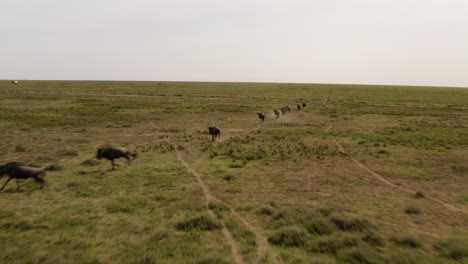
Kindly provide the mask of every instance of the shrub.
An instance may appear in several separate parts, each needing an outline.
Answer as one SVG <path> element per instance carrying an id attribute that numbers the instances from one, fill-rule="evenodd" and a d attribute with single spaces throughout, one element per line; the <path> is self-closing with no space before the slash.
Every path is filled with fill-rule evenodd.
<path id="1" fill-rule="evenodd" d="M 346 237 L 344 238 L 327 238 L 319 240 L 314 241 L 310 249 L 310 251 L 320 253 L 326 253 L 335 254 L 340 250 L 346 248 L 353 247 L 358 245 L 358 239 L 354 238 Z"/>
<path id="2" fill-rule="evenodd" d="M 376 252 L 370 248 L 350 248 L 348 249 L 344 249 L 337 254 L 337 258 L 343 263 L 350 264 L 383 264 L 387 263 L 383 257 Z"/>
<path id="3" fill-rule="evenodd" d="M 53 165 L 49 165 L 44 168 L 44 171 L 62 171 L 63 169 L 64 168 L 60 165 L 56 164 L 51 164 Z"/>
<path id="4" fill-rule="evenodd" d="M 67 151 L 63 154 L 66 156 L 78 156 L 78 153 L 75 151 Z"/>
<path id="5" fill-rule="evenodd" d="M 233 175 L 226 175 L 222 178 L 226 181 L 232 181 L 236 179 L 237 178 Z"/>
<path id="6" fill-rule="evenodd" d="M 335 230 L 335 226 L 330 222 L 326 219 L 318 218 L 311 217 L 313 218 L 306 219 L 304 224 L 308 232 L 312 234 L 320 235 L 324 235 L 333 233 Z"/>
<path id="7" fill-rule="evenodd" d="M 275 207 L 274 209 L 271 205 L 266 204 L 268 205 L 262 205 L 264 206 L 260 207 L 259 212 L 260 214 L 267 215 L 273 215 L 275 211 Z"/>
<path id="8" fill-rule="evenodd" d="M 291 226 L 287 227 L 284 227 L 277 231 L 271 236 L 268 239 L 269 242 L 275 245 L 287 247 L 303 247 L 309 242 L 309 238 L 307 232 L 303 229 L 297 226 Z"/>
<path id="9" fill-rule="evenodd" d="M 420 209 L 413 205 L 410 205 L 406 207 L 404 211 L 407 214 L 414 214 L 419 215 L 421 213 Z"/>
<path id="10" fill-rule="evenodd" d="M 220 258 L 218 257 L 208 257 L 210 258 L 206 258 L 196 263 L 199 264 L 225 264 L 229 262 L 226 262 Z"/>
<path id="11" fill-rule="evenodd" d="M 332 213 L 329 217 L 332 222 L 341 230 L 346 231 L 362 231 L 369 228 L 370 226 L 368 219 L 362 217 L 356 216 L 351 216 L 345 215 L 341 213 Z"/>
<path id="12" fill-rule="evenodd" d="M 215 213 L 218 218 L 220 218 L 222 217 L 222 213 L 227 211 L 228 213 L 230 210 L 230 208 L 226 205 L 224 203 L 216 202 L 211 202 L 208 204 L 208 208 Z"/>
<path id="13" fill-rule="evenodd" d="M 458 237 L 453 237 L 442 241 L 438 243 L 434 246 L 440 253 L 442 256 L 459 261 L 466 259 L 468 259 L 468 237 L 466 236 L 456 236 Z"/>
<path id="14" fill-rule="evenodd" d="M 385 240 L 375 233 L 371 231 L 370 231 L 366 233 L 362 239 L 363 241 L 372 246 L 381 247 L 385 246 Z"/>
<path id="15" fill-rule="evenodd" d="M 425 194 L 423 192 L 419 191 L 417 191 L 414 196 L 417 200 L 418 199 L 425 198 Z"/>
<path id="16" fill-rule="evenodd" d="M 210 231 L 212 230 L 221 229 L 221 225 L 217 220 L 210 216 L 203 214 L 202 215 L 198 215 L 190 217 L 176 224 L 176 228 L 179 230 L 184 231 L 197 230 Z"/>
<path id="17" fill-rule="evenodd" d="M 399 249 L 397 250 L 392 250 L 392 252 L 389 258 L 388 263 L 401 264 L 439 264 L 448 263 L 440 260 L 431 255 L 426 255 L 418 251 L 411 249 Z"/>
<path id="18" fill-rule="evenodd" d="M 69 182 L 68 184 L 67 182 L 67 187 L 71 188 L 75 188 L 79 186 L 79 184 L 75 182 Z"/>
<path id="19" fill-rule="evenodd" d="M 80 164 L 83 166 L 94 166 L 100 163 L 99 162 L 97 159 L 88 159 L 84 161 Z"/>
<path id="20" fill-rule="evenodd" d="M 417 248 L 421 247 L 421 242 L 417 239 L 413 237 L 409 236 L 405 236 L 407 237 L 398 238 L 394 238 L 393 241 L 396 245 L 404 247 Z"/>
<path id="21" fill-rule="evenodd" d="M 341 210 L 339 209 L 329 207 L 326 207 L 318 209 L 318 212 L 324 216 L 327 217 L 331 215 L 331 214 L 336 212 L 337 213 L 341 213 Z"/>
<path id="22" fill-rule="evenodd" d="M 18 144 L 15 148 L 15 152 L 25 152 L 26 150 L 23 146 L 19 145 Z"/>

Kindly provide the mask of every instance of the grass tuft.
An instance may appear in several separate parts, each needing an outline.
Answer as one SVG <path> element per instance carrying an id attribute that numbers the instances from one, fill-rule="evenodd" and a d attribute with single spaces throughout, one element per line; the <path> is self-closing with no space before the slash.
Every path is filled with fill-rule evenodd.
<path id="1" fill-rule="evenodd" d="M 306 246 L 309 242 L 309 237 L 306 230 L 300 227 L 296 226 L 287 226 L 289 227 L 284 227 L 277 231 L 271 236 L 267 239 L 270 243 L 278 246 L 289 247 L 302 247 Z"/>
<path id="2" fill-rule="evenodd" d="M 416 199 L 420 199 L 425 198 L 425 194 L 423 192 L 419 191 L 417 191 L 414 196 Z"/>
<path id="3" fill-rule="evenodd" d="M 468 259 L 468 236 L 464 235 L 465 236 L 459 235 L 461 236 L 456 236 L 443 240 L 439 242 L 434 246 L 439 252 L 441 256 L 465 263 Z"/>
<path id="4" fill-rule="evenodd" d="M 183 231 L 199 230 L 206 231 L 210 231 L 220 229 L 222 227 L 218 220 L 217 220 L 210 216 L 205 214 L 201 214 L 199 215 L 193 216 L 183 220 L 177 223 L 176 226 L 177 229 Z"/>
<path id="5" fill-rule="evenodd" d="M 308 232 L 315 235 L 327 235 L 332 233 L 335 232 L 336 228 L 335 227 L 331 222 L 326 219 L 322 218 L 318 218 L 312 217 L 313 218 L 306 219 L 304 224 Z"/>
<path id="6" fill-rule="evenodd" d="M 410 205 L 406 207 L 404 211 L 406 214 L 410 214 L 419 215 L 421 212 L 421 210 L 417 207 L 414 205 Z"/>
<path id="7" fill-rule="evenodd" d="M 64 168 L 60 165 L 56 164 L 51 164 L 53 165 L 49 165 L 44 168 L 44 171 L 62 171 L 63 169 Z"/>
<path id="8" fill-rule="evenodd" d="M 99 164 L 99 161 L 96 159 L 88 159 L 82 162 L 81 163 L 80 165 L 85 166 L 94 166 Z"/>
<path id="9" fill-rule="evenodd" d="M 361 217 L 357 216 L 351 216 L 340 213 L 332 213 L 329 217 L 332 222 L 341 230 L 344 231 L 362 231 L 367 229 L 370 228 L 370 223 L 368 219 L 366 218 Z"/>
<path id="10" fill-rule="evenodd" d="M 340 250 L 345 248 L 354 247 L 358 245 L 359 240 L 357 238 L 349 237 L 339 238 L 331 237 L 327 237 L 329 238 L 320 239 L 313 242 L 310 248 L 310 251 L 318 253 L 324 253 L 335 254 Z"/>
<path id="11" fill-rule="evenodd" d="M 376 252 L 370 248 L 354 247 L 356 248 L 351 248 L 341 250 L 343 251 L 338 252 L 337 256 L 338 260 L 342 263 L 351 264 L 385 264 L 388 262 Z"/>
<path id="12" fill-rule="evenodd" d="M 406 237 L 396 238 L 392 239 L 392 240 L 397 246 L 413 248 L 420 248 L 421 246 L 421 241 L 414 237 L 410 236 L 404 236 Z"/>

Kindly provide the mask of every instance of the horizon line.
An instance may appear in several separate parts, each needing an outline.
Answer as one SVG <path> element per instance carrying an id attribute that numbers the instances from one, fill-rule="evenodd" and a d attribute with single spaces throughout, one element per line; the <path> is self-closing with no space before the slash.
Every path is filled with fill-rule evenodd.
<path id="1" fill-rule="evenodd" d="M 120 80 L 114 79 L 55 79 L 0 79 L 0 81 L 85 81 L 108 82 L 168 82 L 177 83 L 175 82 L 184 83 L 239 83 L 246 84 L 250 83 L 259 84 L 292 84 L 315 85 L 338 85 L 361 86 L 382 86 L 405 87 L 411 87 L 418 88 L 416 87 L 439 88 L 460 88 L 464 89 L 468 88 L 468 86 L 453 86 L 431 85 L 420 85 L 380 84 L 373 84 L 351 83 L 324 83 L 316 82 L 318 83 L 309 82 L 274 82 L 240 81 L 184 81 L 162 80 L 128 80 L 122 79 Z"/>

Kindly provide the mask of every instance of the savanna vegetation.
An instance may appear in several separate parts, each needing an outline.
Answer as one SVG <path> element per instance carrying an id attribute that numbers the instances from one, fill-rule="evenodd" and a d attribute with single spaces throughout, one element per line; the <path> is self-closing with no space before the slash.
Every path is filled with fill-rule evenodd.
<path id="1" fill-rule="evenodd" d="M 16 161 L 45 169 L 47 183 L 43 190 L 32 180 L 21 181 L 21 190 L 17 190 L 13 180 L 0 193 L 0 263 L 348 263 L 400 263 L 468 263 L 468 89 L 452 88 L 310 84 L 143 82 L 67 81 L 22 81 L 18 84 L 0 80 L 0 164 Z M 117 160 L 116 170 L 112 171 L 109 160 L 96 160 L 96 149 L 105 146 L 125 147 L 139 154 L 128 166 L 125 159 Z M 207 128 L 210 124 L 221 128 L 221 139 L 212 142 Z M 273 110 L 287 105 L 293 109 L 292 113 L 275 120 Z M 256 112 L 266 112 L 266 122 L 261 124 Z M 299 113 L 295 107 L 298 103 L 308 103 Z"/>

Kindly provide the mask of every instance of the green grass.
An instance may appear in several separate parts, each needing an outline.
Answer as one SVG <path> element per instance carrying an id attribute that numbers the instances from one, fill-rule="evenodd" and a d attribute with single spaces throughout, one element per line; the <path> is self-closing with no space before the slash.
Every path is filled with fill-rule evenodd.
<path id="1" fill-rule="evenodd" d="M 451 88 L 307 84 L 95 81 L 22 81 L 17 86 L 0 80 L 0 163 L 18 161 L 46 169 L 47 186 L 42 190 L 31 180 L 22 180 L 20 192 L 12 180 L 1 193 L 0 224 L 0 263 L 235 263 L 221 229 L 223 225 L 230 231 L 246 263 L 309 263 L 462 263 L 466 262 L 466 213 L 452 210 L 428 198 L 440 200 L 467 211 L 468 117 L 468 90 Z M 103 146 L 122 146 L 138 153 L 138 157 L 128 165 L 125 160 L 117 160 L 116 171 L 111 171 L 110 161 L 95 159 L 96 149 Z M 207 204 L 197 180 L 178 159 L 177 150 L 183 159 L 200 174 L 211 194 L 219 199 Z M 354 158 L 392 183 L 414 191 L 411 195 L 381 182 L 349 158 Z M 256 256 L 259 245 L 254 230 L 269 241 L 266 256 Z M 294 108 L 291 114 L 274 121 L 273 110 L 286 105 Z M 211 124 L 221 128 L 221 141 L 211 142 L 207 129 Z M 266 112 L 266 122 L 260 125 L 256 112 Z M 304 101 L 308 106 L 299 113 L 293 106 Z M 347 154 L 341 154 L 333 137 L 343 146 Z M 238 219 L 235 213 L 239 214 L 250 226 Z M 425 197 L 415 200 L 416 191 Z M 445 237 L 452 232 L 461 236 Z"/>

